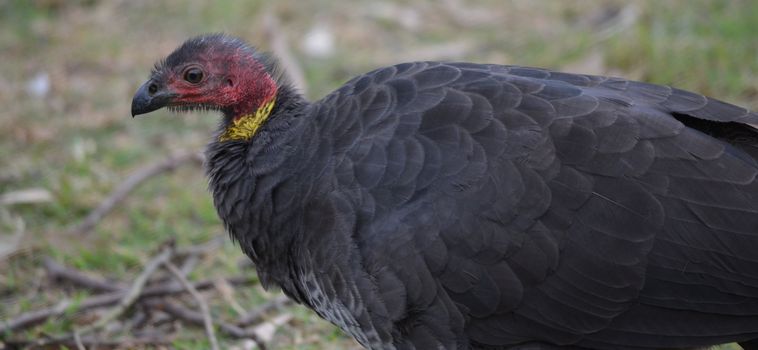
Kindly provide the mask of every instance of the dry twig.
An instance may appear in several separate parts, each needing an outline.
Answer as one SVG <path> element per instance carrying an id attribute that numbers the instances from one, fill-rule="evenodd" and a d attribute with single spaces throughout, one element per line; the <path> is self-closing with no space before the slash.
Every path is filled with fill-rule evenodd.
<path id="1" fill-rule="evenodd" d="M 80 335 L 78 332 L 74 332 L 74 341 L 76 346 L 78 350 L 86 350 L 86 349 L 83 343 Z"/>
<path id="2" fill-rule="evenodd" d="M 188 255 L 204 255 L 219 248 L 223 245 L 227 238 L 222 234 L 218 234 L 209 240 L 199 244 L 187 247 L 177 247 L 175 254 L 175 256 L 180 257 Z"/>
<path id="3" fill-rule="evenodd" d="M 147 263 L 141 274 L 137 277 L 129 290 L 124 293 L 119 293 L 121 297 L 113 308 L 95 323 L 82 328 L 77 329 L 71 334 L 40 340 L 35 343 L 37 346 L 41 346 L 53 343 L 57 343 L 62 340 L 75 338 L 100 328 L 104 326 L 125 312 L 139 297 L 142 293 L 145 285 L 149 278 L 159 266 L 170 259 L 173 253 L 173 248 L 169 246 L 164 248 L 161 252 Z M 71 304 L 70 300 L 59 303 L 50 313 L 39 312 L 30 314 L 25 314 L 18 318 L 5 323 L 2 328 L 6 332 L 22 326 L 39 322 L 53 315 L 59 315 L 66 311 Z M 79 305 L 78 310 L 81 310 L 86 303 L 102 305 L 102 301 L 111 301 L 106 297 L 110 294 L 106 294 L 86 300 Z"/>
<path id="4" fill-rule="evenodd" d="M 278 315 L 272 319 L 268 321 L 262 323 L 253 328 L 253 331 L 260 340 L 268 342 L 272 340 L 278 328 L 287 323 L 292 319 L 292 315 L 288 313 L 284 313 Z"/>
<path id="5" fill-rule="evenodd" d="M 41 188 L 30 188 L 27 189 L 9 192 L 0 195 L 0 205 L 29 204 L 45 203 L 50 202 L 54 199 L 48 190 Z"/>
<path id="6" fill-rule="evenodd" d="M 181 165 L 189 161 L 194 161 L 202 164 L 204 158 L 199 152 L 186 152 L 169 156 L 169 157 L 160 161 L 151 164 L 137 170 L 132 173 L 121 183 L 117 186 L 115 190 L 92 211 L 88 215 L 84 220 L 71 230 L 72 233 L 84 234 L 88 233 L 108 214 L 136 188 L 145 181 L 155 176 L 165 172 L 174 170 Z"/>
<path id="7" fill-rule="evenodd" d="M 173 264 L 169 261 L 164 261 L 163 264 L 193 297 L 199 305 L 201 312 L 204 326 L 206 334 L 211 344 L 211 348 L 214 350 L 219 350 L 218 342 L 213 329 L 213 324 L 209 309 L 207 304 L 202 296 L 192 285 L 186 278 L 182 272 Z"/>
<path id="8" fill-rule="evenodd" d="M 159 254 L 154 257 L 148 262 L 140 275 L 135 280 L 130 288 L 118 304 L 96 322 L 88 326 L 75 330 L 74 333 L 85 334 L 102 327 L 124 313 L 139 297 L 143 290 L 145 285 L 150 277 L 157 269 L 161 265 L 169 261 L 173 253 L 173 248 L 169 246 L 164 248 Z"/>
<path id="9" fill-rule="evenodd" d="M 19 216 L 15 216 L 0 206 L 0 223 L 7 221 L 14 221 L 15 230 L 10 239 L 4 239 L 0 240 L 0 262 L 18 252 L 23 238 L 26 233 L 26 225 L 24 220 Z"/>
<path id="10" fill-rule="evenodd" d="M 171 336 L 161 335 L 159 336 L 114 339 L 99 339 L 98 337 L 86 336 L 80 338 L 81 344 L 86 348 L 109 348 L 122 349 L 141 348 L 145 346 L 155 346 L 168 344 L 172 341 Z M 6 346 L 6 349 L 27 349 L 37 346 L 37 341 L 29 340 L 14 339 L 5 341 L 2 345 Z M 50 342 L 49 345 L 72 348 L 76 347 L 74 339 L 62 339 L 56 342 Z"/>
<path id="11" fill-rule="evenodd" d="M 148 307 L 161 309 L 172 317 L 190 323 L 204 326 L 212 344 L 217 344 L 213 330 L 213 325 L 207 306 L 198 291 L 216 287 L 219 283 L 218 279 L 207 280 L 191 283 L 183 276 L 190 271 L 181 271 L 171 262 L 172 258 L 187 256 L 184 268 L 191 271 L 193 263 L 187 261 L 201 254 L 205 254 L 220 245 L 220 240 L 215 239 L 199 245 L 181 249 L 165 248 L 148 262 L 142 272 L 128 290 L 121 284 L 113 283 L 60 264 L 49 258 L 44 259 L 43 265 L 51 277 L 104 294 L 89 297 L 76 304 L 69 300 L 62 301 L 56 306 L 23 314 L 0 324 L 0 333 L 9 333 L 30 327 L 45 321 L 51 317 L 59 316 L 75 307 L 75 313 L 98 307 L 113 306 L 108 312 L 95 323 L 77 330 L 72 334 L 36 341 L 12 339 L 5 344 L 15 344 L 19 347 L 51 345 L 62 345 L 79 348 L 90 346 L 105 346 L 105 341 L 98 341 L 97 337 L 85 336 L 89 332 L 101 328 L 121 315 L 132 305 L 139 302 Z M 216 322 L 220 331 L 232 337 L 250 339 L 256 342 L 260 348 L 265 348 L 253 329 L 245 329 L 235 325 L 223 322 Z M 154 298 L 188 292 L 197 300 L 202 312 L 196 312 L 170 302 Z M 159 265 L 164 265 L 180 281 L 168 280 L 154 286 L 145 286 Z M 232 285 L 249 285 L 257 280 L 252 277 L 237 277 L 224 280 L 222 283 Z M 147 338 L 143 343 L 156 343 Z"/>
<path id="12" fill-rule="evenodd" d="M 264 18 L 264 30 L 272 48 L 284 70 L 295 86 L 303 95 L 307 95 L 307 83 L 302 69 L 290 51 L 276 14 L 269 10 Z"/>
<path id="13" fill-rule="evenodd" d="M 236 323 L 238 326 L 243 327 L 257 323 L 261 321 L 266 313 L 276 309 L 278 309 L 292 302 L 289 298 L 284 295 L 279 295 L 264 304 L 250 311 L 244 315 L 240 317 Z"/>
<path id="14" fill-rule="evenodd" d="M 71 269 L 58 263 L 48 256 L 43 259 L 43 265 L 47 272 L 50 278 L 58 280 L 65 280 L 94 291 L 107 292 L 115 292 L 124 290 L 124 288 L 121 284 L 91 277 L 77 270 Z"/>
<path id="15" fill-rule="evenodd" d="M 51 307 L 32 311 L 24 313 L 13 318 L 0 323 L 0 333 L 12 333 L 15 331 L 25 329 L 41 323 L 52 317 L 62 316 L 74 303 L 70 300 L 63 300 L 56 305 Z M 82 311 L 90 309 L 112 305 L 123 299 L 125 292 L 117 292 L 94 296 L 86 299 L 76 305 L 77 311 Z"/>
<path id="16" fill-rule="evenodd" d="M 245 309 L 238 302 L 235 297 L 235 292 L 234 288 L 222 278 L 217 278 L 214 283 L 216 292 L 218 291 L 223 300 L 240 316 L 244 315 L 247 313 Z"/>
<path id="17" fill-rule="evenodd" d="M 152 309 L 157 309 L 165 312 L 180 320 L 197 325 L 203 325 L 204 322 L 203 315 L 199 312 L 191 310 L 166 300 L 152 299 L 146 301 L 145 304 Z M 238 326 L 221 321 L 217 321 L 215 324 L 221 332 L 231 337 L 241 339 L 250 339 L 254 341 L 260 349 L 265 350 L 265 343 L 259 339 L 254 330 L 242 328 Z"/>
<path id="18" fill-rule="evenodd" d="M 15 331 L 28 328 L 43 322 L 49 318 L 63 315 L 73 303 L 71 300 L 65 300 L 52 307 L 42 309 L 28 312 L 6 321 L 0 324 L 0 333 L 11 333 Z M 95 308 L 110 306 L 123 300 L 127 291 L 123 291 L 112 292 L 91 297 L 85 299 L 76 305 L 77 311 L 80 312 Z M 187 292 L 181 285 L 175 285 L 173 281 L 150 287 L 146 287 L 139 296 L 140 300 Z M 254 277 L 246 276 L 240 276 L 227 279 L 227 282 L 235 286 L 250 285 L 257 281 Z M 194 288 L 198 290 L 205 290 L 214 287 L 215 280 L 204 280 L 193 284 Z M 78 278 L 70 281 L 75 283 L 83 278 Z M 79 272 L 85 278 L 89 277 Z"/>

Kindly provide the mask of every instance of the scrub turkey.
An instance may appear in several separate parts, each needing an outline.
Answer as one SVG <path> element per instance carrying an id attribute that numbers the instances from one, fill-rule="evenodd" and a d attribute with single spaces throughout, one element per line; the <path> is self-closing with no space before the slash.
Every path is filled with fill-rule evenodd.
<path id="1" fill-rule="evenodd" d="M 255 264 L 264 286 L 277 285 L 292 299 L 310 308 L 371 349 L 679 349 L 738 342 L 746 349 L 758 349 L 758 129 L 758 113 L 679 89 L 616 78 L 564 73 L 535 68 L 472 63 L 414 62 L 386 67 L 358 76 L 317 102 L 306 101 L 286 80 L 273 59 L 234 37 L 216 34 L 191 38 L 155 66 L 148 81 L 137 90 L 131 106 L 133 116 L 164 108 L 181 111 L 200 109 L 221 111 L 221 123 L 206 151 L 206 167 L 215 206 L 228 232 Z"/>

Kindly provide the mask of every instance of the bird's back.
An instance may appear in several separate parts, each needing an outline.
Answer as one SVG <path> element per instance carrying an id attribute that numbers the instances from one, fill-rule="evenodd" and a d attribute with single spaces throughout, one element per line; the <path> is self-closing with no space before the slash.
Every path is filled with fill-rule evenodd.
<path id="1" fill-rule="evenodd" d="M 758 192 L 757 131 L 746 124 L 758 124 L 758 116 L 741 108 L 681 90 L 614 78 L 568 74 L 530 68 L 460 63 L 415 62 L 388 67 L 357 77 L 313 106 L 314 129 L 321 139 L 319 150 L 328 161 L 317 176 L 325 190 L 312 207 L 331 208 L 330 230 L 341 232 L 326 239 L 325 247 L 341 239 L 349 264 L 324 274 L 341 278 L 337 283 L 313 275 L 320 292 L 327 290 L 339 310 L 353 315 L 340 326 L 359 328 L 368 321 L 373 335 L 362 340 L 372 348 L 428 349 L 507 348 L 520 344 L 561 345 L 603 349 L 692 347 L 758 338 Z M 344 316 L 325 315 L 334 322 Z M 323 215 L 309 222 L 323 223 Z"/>

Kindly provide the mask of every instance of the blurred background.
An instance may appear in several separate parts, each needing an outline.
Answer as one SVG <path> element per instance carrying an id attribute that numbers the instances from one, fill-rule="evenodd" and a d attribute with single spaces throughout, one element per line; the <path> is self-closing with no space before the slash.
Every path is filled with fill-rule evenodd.
<path id="1" fill-rule="evenodd" d="M 488 0 L 352 1 L 198 1 L 0 0 L 0 328 L 0 349 L 16 340 L 40 339 L 63 334 L 96 321 L 108 308 L 78 309 L 108 288 L 85 288 L 54 274 L 55 266 L 128 287 L 169 238 L 179 247 L 206 247 L 200 252 L 180 261 L 190 281 L 212 280 L 212 286 L 202 290 L 214 319 L 252 329 L 272 349 L 357 349 L 357 345 L 329 324 L 299 306 L 281 305 L 278 291 L 264 292 L 239 250 L 226 237 L 213 208 L 200 164 L 168 156 L 201 151 L 218 119 L 212 114 L 173 115 L 163 110 L 135 120 L 130 117 L 130 98 L 157 59 L 164 57 L 189 36 L 210 32 L 228 32 L 283 57 L 285 66 L 310 99 L 318 99 L 353 76 L 380 66 L 411 60 L 452 60 L 534 66 L 584 73 L 613 75 L 688 89 L 758 110 L 758 0 L 717 1 L 694 0 L 654 1 L 579 0 L 573 1 Z M 202 327 L 140 304 L 125 311 L 96 333 L 112 343 L 101 348 L 210 348 Z M 88 227 L 80 226 L 89 214 L 129 180 L 137 185 Z M 216 327 L 222 349 L 253 349 L 255 344 Z M 9 324 L 48 307 L 63 308 L 48 317 L 11 330 Z M 171 302 L 196 310 L 195 299 L 177 294 Z M 224 277 L 244 276 L 251 280 L 236 285 Z M 259 313 L 247 324 L 238 321 L 252 310 Z M 129 341 L 143 337 L 155 342 Z"/>

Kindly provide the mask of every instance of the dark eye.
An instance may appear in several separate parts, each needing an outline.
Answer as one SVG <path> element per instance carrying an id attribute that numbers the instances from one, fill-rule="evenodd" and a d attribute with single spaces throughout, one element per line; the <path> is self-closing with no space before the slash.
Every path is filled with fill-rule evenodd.
<path id="1" fill-rule="evenodd" d="M 195 84 L 199 83 L 202 80 L 203 76 L 203 71 L 197 68 L 189 68 L 184 74 L 184 79 L 188 82 Z"/>

